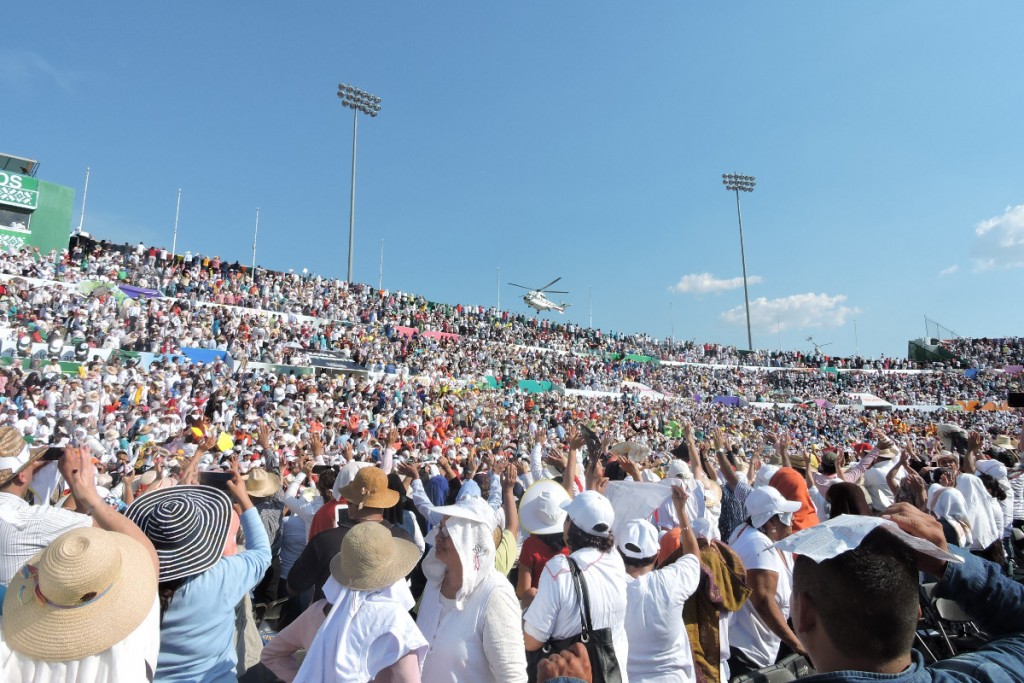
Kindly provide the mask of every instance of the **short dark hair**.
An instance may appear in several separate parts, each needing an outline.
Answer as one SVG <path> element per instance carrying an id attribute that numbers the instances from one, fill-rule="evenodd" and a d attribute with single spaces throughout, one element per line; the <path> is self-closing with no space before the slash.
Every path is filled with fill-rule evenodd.
<path id="1" fill-rule="evenodd" d="M 614 546 L 614 538 L 610 530 L 607 537 L 602 537 L 590 534 L 584 531 L 577 526 L 570 519 L 569 528 L 567 534 L 567 545 L 572 553 L 583 548 L 594 548 L 602 552 L 609 552 Z"/>
<path id="2" fill-rule="evenodd" d="M 794 591 L 805 594 L 814 605 L 825 631 L 834 643 L 841 643 L 847 655 L 872 662 L 887 662 L 910 652 L 918 622 L 919 604 L 918 572 L 912 551 L 885 529 L 875 529 L 866 536 L 857 548 L 819 563 L 802 556 L 796 556 L 793 575 Z"/>

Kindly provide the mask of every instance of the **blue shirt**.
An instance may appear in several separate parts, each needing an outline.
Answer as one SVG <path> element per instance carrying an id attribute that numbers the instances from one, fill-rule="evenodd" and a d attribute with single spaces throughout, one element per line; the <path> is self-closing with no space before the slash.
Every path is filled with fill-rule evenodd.
<path id="1" fill-rule="evenodd" d="M 964 564 L 948 563 L 943 578 L 936 586 L 936 597 L 954 599 L 979 627 L 991 635 L 992 640 L 979 650 L 941 661 L 926 667 L 921 654 L 914 651 L 912 664 L 903 672 L 891 675 L 854 671 L 839 671 L 807 677 L 804 681 L 857 681 L 865 683 L 994 682 L 1024 681 L 1024 586 L 1003 575 L 997 565 L 978 558 L 959 548 L 950 546 L 949 551 L 964 558 Z"/>
<path id="2" fill-rule="evenodd" d="M 270 546 L 266 531 L 256 508 L 250 508 L 242 514 L 240 520 L 248 545 L 243 553 L 221 559 L 212 568 L 187 580 L 175 593 L 164 616 L 155 681 L 159 683 L 236 683 L 235 609 L 244 596 L 262 579 L 271 562 Z"/>

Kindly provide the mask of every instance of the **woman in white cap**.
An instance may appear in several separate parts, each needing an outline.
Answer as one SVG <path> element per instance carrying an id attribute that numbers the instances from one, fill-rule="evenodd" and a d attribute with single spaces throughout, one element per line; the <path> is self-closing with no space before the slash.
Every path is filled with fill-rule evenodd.
<path id="1" fill-rule="evenodd" d="M 568 555 L 564 537 L 564 523 L 567 515 L 561 505 L 570 501 L 571 497 L 563 486 L 550 479 L 542 479 L 530 486 L 522 496 L 519 509 L 520 526 L 529 533 L 522 546 L 519 561 L 519 571 L 516 593 L 524 607 L 528 607 L 536 593 L 542 572 L 548 561 L 556 555 Z"/>
<path id="2" fill-rule="evenodd" d="M 762 486 L 751 490 L 744 504 L 749 518 L 734 531 L 728 543 L 741 559 L 747 571 L 747 583 L 752 591 L 750 598 L 730 620 L 729 635 L 731 650 L 729 669 L 732 676 L 737 676 L 775 663 L 782 641 L 795 652 L 803 652 L 803 646 L 787 622 L 792 591 L 792 555 L 771 546 L 792 534 L 792 515 L 801 508 L 801 503 L 787 500 L 772 486 Z"/>
<path id="3" fill-rule="evenodd" d="M 458 504 L 433 508 L 442 520 L 428 536 L 428 543 L 434 543 L 421 565 L 428 582 L 422 597 L 417 622 L 430 646 L 423 666 L 423 680 L 433 683 L 523 683 L 527 680 L 524 644 L 520 625 L 521 611 L 511 584 L 494 566 L 496 521 L 492 508 L 481 497 L 469 496 Z"/>
<path id="4" fill-rule="evenodd" d="M 589 594 L 589 611 L 593 630 L 610 629 L 614 651 L 623 683 L 628 683 L 626 664 L 629 650 L 625 625 L 627 603 L 625 590 L 628 580 L 621 555 L 615 550 L 613 532 L 614 510 L 606 497 L 594 490 L 587 490 L 561 506 L 568 512 L 563 529 L 570 556 L 557 555 L 549 560 L 541 576 L 536 596 L 524 616 L 525 645 L 528 652 L 540 651 L 549 641 L 566 639 L 581 634 L 581 606 L 575 587 L 570 562 L 575 563 Z"/>
<path id="5" fill-rule="evenodd" d="M 648 521 L 640 519 L 631 520 L 622 525 L 616 542 L 625 564 L 628 576 L 625 626 L 629 642 L 629 659 L 626 666 L 631 683 L 687 683 L 695 680 L 694 664 L 688 635 L 683 620 L 683 605 L 698 587 L 701 572 L 698 543 L 687 514 L 685 490 L 680 486 L 672 486 L 672 500 L 679 523 L 682 554 L 673 562 L 654 570 L 660 549 L 658 529 Z"/>
<path id="6" fill-rule="evenodd" d="M 264 575 L 271 562 L 269 541 L 257 510 L 250 499 L 236 465 L 226 486 L 241 509 L 241 526 L 248 544 L 244 552 L 228 557 L 223 556 L 231 519 L 231 500 L 223 492 L 208 486 L 176 486 L 156 491 L 139 498 L 127 509 L 126 516 L 137 524 L 155 545 L 160 561 L 161 646 L 155 680 L 159 682 L 180 682 L 229 683 L 236 680 L 235 607 Z"/>
<path id="7" fill-rule="evenodd" d="M 340 552 L 330 563 L 331 577 L 324 586 L 325 599 L 311 605 L 301 617 L 271 641 L 262 659 L 282 680 L 300 683 L 419 683 L 421 666 L 427 650 L 427 641 L 409 614 L 415 602 L 405 579 L 419 561 L 420 551 L 413 543 L 395 537 L 381 524 L 359 524 L 344 536 Z M 290 654 L 300 648 L 309 649 L 300 668 L 296 667 Z M 309 627 L 323 620 L 311 642 L 307 641 Z"/>

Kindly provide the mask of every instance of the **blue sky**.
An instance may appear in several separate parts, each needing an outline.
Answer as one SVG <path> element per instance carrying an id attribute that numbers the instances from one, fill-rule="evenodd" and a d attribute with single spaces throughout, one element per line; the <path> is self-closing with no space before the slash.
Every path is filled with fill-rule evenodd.
<path id="1" fill-rule="evenodd" d="M 385 240 L 384 285 L 440 301 L 494 305 L 501 268 L 501 304 L 516 311 L 527 310 L 508 281 L 540 286 L 558 275 L 573 307 L 555 319 L 587 324 L 590 291 L 595 327 L 745 345 L 735 202 L 720 183 L 723 171 L 756 175 L 757 190 L 742 197 L 755 346 L 792 348 L 810 349 L 807 335 L 838 353 L 905 355 L 907 340 L 924 333 L 924 314 L 967 336 L 1020 334 L 1019 282 L 1024 272 L 1024 91 L 1020 87 L 1024 6 L 1016 2 L 683 2 L 566 2 L 36 3 L 22 12 L 0 51 L 0 151 L 40 160 L 39 178 L 81 189 L 86 165 L 92 168 L 85 227 L 97 236 L 170 245 L 177 188 L 183 189 L 178 247 L 249 261 L 256 206 L 262 210 L 257 259 L 262 266 L 344 276 L 346 269 L 352 120 L 335 95 L 338 82 L 350 82 L 383 98 L 381 116 L 359 120 L 355 279 L 376 284 L 380 241 Z"/>

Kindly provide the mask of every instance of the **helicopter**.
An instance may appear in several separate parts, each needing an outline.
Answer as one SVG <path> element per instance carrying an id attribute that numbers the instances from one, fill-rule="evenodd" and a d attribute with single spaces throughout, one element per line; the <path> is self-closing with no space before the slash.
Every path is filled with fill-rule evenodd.
<path id="1" fill-rule="evenodd" d="M 535 289 L 514 283 L 507 283 L 512 286 L 528 290 L 526 294 L 522 297 L 524 302 L 530 307 L 539 312 L 553 310 L 563 314 L 565 310 L 570 304 L 564 302 L 557 304 L 546 297 L 546 293 L 555 293 L 566 294 L 569 292 L 547 289 L 559 281 L 562 278 L 560 276 L 543 287 Z"/>
<path id="2" fill-rule="evenodd" d="M 820 355 L 824 355 L 822 352 L 822 348 L 831 345 L 831 342 L 820 344 L 815 342 L 813 336 L 807 336 L 806 341 L 810 342 L 814 348 L 815 352 Z"/>

